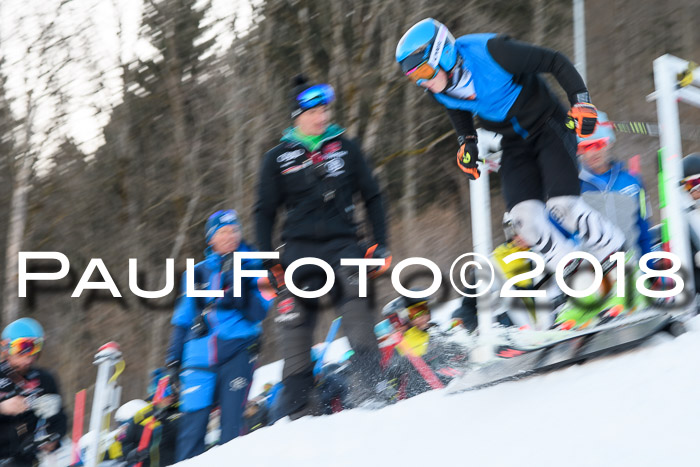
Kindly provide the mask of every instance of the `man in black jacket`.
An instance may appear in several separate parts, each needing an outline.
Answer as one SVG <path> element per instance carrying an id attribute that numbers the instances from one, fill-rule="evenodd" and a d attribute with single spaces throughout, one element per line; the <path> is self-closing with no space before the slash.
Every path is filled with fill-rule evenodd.
<path id="1" fill-rule="evenodd" d="M 59 447 L 60 440 L 67 431 L 66 416 L 62 410 L 58 387 L 53 377 L 46 371 L 33 366 L 37 359 L 43 345 L 43 330 L 37 321 L 30 318 L 22 318 L 9 324 L 2 332 L 2 358 L 0 362 L 0 466 L 27 467 L 35 465 L 38 452 L 52 452 Z"/>
<path id="2" fill-rule="evenodd" d="M 353 367 L 362 372 L 361 384 L 365 390 L 371 387 L 380 379 L 379 353 L 373 331 L 373 318 L 368 299 L 359 297 L 357 268 L 340 267 L 340 258 L 361 258 L 365 256 L 387 259 L 385 268 L 389 262 L 385 216 L 379 187 L 359 147 L 352 141 L 343 136 L 344 128 L 331 124 L 328 106 L 334 97 L 332 87 L 326 84 L 313 85 L 300 76 L 296 78 L 291 96 L 291 110 L 294 126 L 285 132 L 279 145 L 265 153 L 260 176 L 256 209 L 257 242 L 261 251 L 273 251 L 272 232 L 278 208 L 285 206 L 287 213 L 281 238 L 286 245 L 281 256 L 281 266 L 286 267 L 298 258 L 311 257 L 322 259 L 334 269 L 336 282 L 330 295 L 338 314 L 342 315 L 345 332 L 355 353 Z M 284 409 L 294 419 L 316 411 L 309 400 L 312 395 L 313 381 L 310 349 L 318 308 L 318 300 L 286 297 L 278 306 L 277 322 L 281 325 L 284 362 Z M 356 193 L 363 198 L 376 245 L 368 256 L 358 242 L 353 199 Z M 294 284 L 301 289 L 318 290 L 326 283 L 325 273 L 315 266 L 303 266 L 294 272 Z"/>

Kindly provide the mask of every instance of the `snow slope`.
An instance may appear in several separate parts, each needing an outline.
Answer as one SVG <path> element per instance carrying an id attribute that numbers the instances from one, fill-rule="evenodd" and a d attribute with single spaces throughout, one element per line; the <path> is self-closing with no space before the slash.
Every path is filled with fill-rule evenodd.
<path id="1" fill-rule="evenodd" d="M 316 418 L 307 417 L 292 423 L 286 419 L 209 451 L 203 455 L 180 464 L 187 467 L 229 465 L 280 466 L 396 466 L 460 465 L 481 466 L 635 466 L 700 466 L 700 328 L 700 316 L 688 323 L 689 332 L 675 339 L 661 334 L 638 349 L 543 375 L 457 395 L 449 395 L 442 391 L 433 391 L 377 411 L 358 409 Z"/>

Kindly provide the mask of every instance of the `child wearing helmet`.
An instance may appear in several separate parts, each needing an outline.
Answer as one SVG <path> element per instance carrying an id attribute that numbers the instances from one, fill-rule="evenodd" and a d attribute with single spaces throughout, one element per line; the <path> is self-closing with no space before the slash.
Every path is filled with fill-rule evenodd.
<path id="1" fill-rule="evenodd" d="M 581 186 L 581 196 L 587 203 L 611 221 L 624 232 L 636 259 L 651 251 L 652 243 L 648 220 L 651 214 L 651 207 L 641 180 L 628 172 L 623 163 L 613 159 L 611 151 L 615 141 L 615 133 L 604 112 L 599 112 L 599 123 L 594 133 L 587 137 L 578 139 L 578 153 L 581 166 L 579 175 Z"/>
<path id="2" fill-rule="evenodd" d="M 60 445 L 60 439 L 65 435 L 67 427 L 66 416 L 63 411 L 57 383 L 48 371 L 35 367 L 44 343 L 44 330 L 36 320 L 29 318 L 21 318 L 9 324 L 2 332 L 2 356 L 0 360 L 0 465 L 10 465 L 19 467 L 35 465 L 38 452 L 54 452 Z"/>
<path id="3" fill-rule="evenodd" d="M 430 92 L 431 96 L 445 107 L 458 136 L 458 166 L 472 179 L 479 178 L 477 139 L 473 117 L 478 117 L 482 127 L 502 135 L 502 154 L 500 174 L 507 208 L 511 213 L 515 230 L 535 252 L 543 256 L 549 270 L 554 271 L 559 261 L 567 254 L 574 251 L 575 244 L 547 221 L 550 215 L 569 233 L 577 232 L 581 240 L 581 246 L 602 261 L 622 248 L 625 241 L 624 233 L 581 200 L 576 161 L 576 141 L 573 130 L 582 136 L 589 136 L 595 129 L 597 112 L 590 99 L 585 83 L 569 60 L 558 52 L 513 40 L 506 36 L 491 34 L 472 34 L 454 39 L 445 26 L 430 17 L 417 23 L 404 34 L 396 49 L 396 59 L 405 75 L 414 83 Z M 551 73 L 566 92 L 571 106 L 568 113 L 548 88 L 540 73 Z"/>
<path id="4" fill-rule="evenodd" d="M 428 298 L 413 298 L 401 296 L 391 302 L 384 308 L 383 313 L 387 320 L 394 325 L 393 351 L 387 365 L 387 378 L 394 398 L 399 399 L 409 398 L 429 390 L 430 386 L 410 362 L 405 353 L 397 345 L 399 340 L 403 340 L 414 355 L 422 358 L 444 385 L 461 373 L 467 362 L 467 348 L 453 341 L 433 323 Z"/>
<path id="5" fill-rule="evenodd" d="M 158 402 L 153 401 L 159 381 L 167 374 L 164 368 L 158 368 L 151 373 L 151 379 L 148 389 L 148 398 L 150 402 L 138 401 L 131 401 L 120 408 L 114 418 L 129 418 L 125 421 L 126 427 L 117 439 L 121 444 L 122 456 L 128 467 L 141 462 L 142 467 L 147 467 L 153 465 L 168 466 L 176 463 L 177 426 L 182 414 L 178 410 L 176 405 L 177 399 L 173 386 L 170 381 L 166 387 L 162 398 Z M 153 425 L 149 444 L 142 450 L 138 449 L 144 431 L 149 424 Z M 131 408 L 126 406 L 132 402 Z M 118 412 L 123 411 L 123 415 Z"/>

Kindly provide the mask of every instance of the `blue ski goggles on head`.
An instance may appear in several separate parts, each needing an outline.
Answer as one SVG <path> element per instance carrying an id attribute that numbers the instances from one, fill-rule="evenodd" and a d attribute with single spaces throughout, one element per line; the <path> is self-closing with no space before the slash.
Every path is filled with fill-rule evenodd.
<path id="1" fill-rule="evenodd" d="M 310 87 L 299 94 L 296 98 L 297 103 L 300 110 L 304 111 L 320 105 L 327 105 L 333 102 L 335 96 L 334 93 L 333 87 L 327 84 L 319 84 Z"/>

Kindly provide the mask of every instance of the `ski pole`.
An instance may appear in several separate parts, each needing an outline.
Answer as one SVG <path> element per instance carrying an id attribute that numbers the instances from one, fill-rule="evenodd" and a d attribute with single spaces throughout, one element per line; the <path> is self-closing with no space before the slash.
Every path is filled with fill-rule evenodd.
<path id="1" fill-rule="evenodd" d="M 414 367 L 429 385 L 433 389 L 443 389 L 444 385 L 429 366 L 425 362 L 420 356 L 414 354 L 412 349 L 404 340 L 402 334 L 397 345 L 404 353 Z"/>
<path id="2" fill-rule="evenodd" d="M 156 391 L 152 402 L 153 410 L 153 414 L 144 429 L 138 445 L 137 450 L 140 453 L 145 451 L 150 443 L 153 430 L 157 421 L 156 418 L 156 404 L 162 400 L 169 381 L 169 376 L 165 376 L 159 379 Z M 143 461 L 139 461 L 134 467 L 143 467 Z"/>

